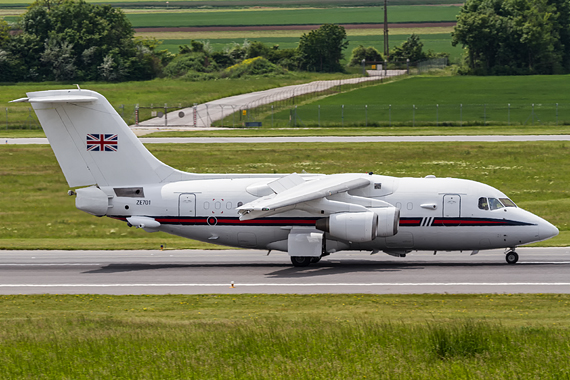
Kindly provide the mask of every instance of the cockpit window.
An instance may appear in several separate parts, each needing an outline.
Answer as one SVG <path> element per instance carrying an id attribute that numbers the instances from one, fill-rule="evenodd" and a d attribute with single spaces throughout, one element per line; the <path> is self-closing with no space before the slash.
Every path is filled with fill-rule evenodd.
<path id="1" fill-rule="evenodd" d="M 481 197 L 480 199 L 479 197 L 478 205 L 479 209 L 486 210 L 490 209 L 489 208 L 488 204 L 487 199 L 486 197 Z"/>
<path id="2" fill-rule="evenodd" d="M 500 198 L 501 203 L 506 207 L 517 207 L 515 203 L 511 200 L 508 198 Z"/>
<path id="3" fill-rule="evenodd" d="M 498 199 L 494 198 L 488 198 L 489 204 L 490 209 L 493 210 L 500 209 L 504 207 L 503 205 Z"/>

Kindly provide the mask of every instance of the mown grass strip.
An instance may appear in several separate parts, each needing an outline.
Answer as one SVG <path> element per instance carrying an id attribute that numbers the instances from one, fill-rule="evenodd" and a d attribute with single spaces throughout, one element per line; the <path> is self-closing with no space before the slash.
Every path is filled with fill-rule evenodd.
<path id="1" fill-rule="evenodd" d="M 134 28 L 151 27 L 184 27 L 207 26 L 240 26 L 263 25 L 320 25 L 325 23 L 346 24 L 356 24 L 381 23 L 382 7 L 357 8 L 293 9 L 236 11 L 196 12 L 170 12 L 146 14 L 126 14 L 129 20 Z M 432 22 L 455 21 L 460 7 L 451 5 L 438 7 L 426 6 L 390 6 L 390 22 L 397 23 L 422 22 Z"/>
<path id="2" fill-rule="evenodd" d="M 566 360 L 570 352 L 569 295 L 232 295 L 195 296 L 153 296 L 49 295 L 0 297 L 1 338 L 0 355 L 4 378 L 149 378 L 300 379 L 394 378 L 409 379 L 489 378 L 504 379 L 537 377 L 542 378 L 567 378 L 570 366 Z"/>
<path id="3" fill-rule="evenodd" d="M 213 173 L 286 173 L 306 171 L 315 173 L 370 172 L 387 175 L 421 177 L 431 174 L 441 177 L 466 178 L 486 183 L 505 192 L 520 206 L 552 222 L 562 231 L 561 235 L 542 244 L 547 246 L 566 245 L 570 243 L 570 200 L 568 194 L 569 172 L 560 168 L 570 167 L 570 144 L 562 142 L 499 143 L 357 143 L 353 144 L 329 143 L 279 144 L 152 144 L 147 147 L 162 161 L 183 171 Z M 75 209 L 74 198 L 66 195 L 68 188 L 50 147 L 43 145 L 32 146 L 0 145 L 0 195 L 0 249 L 158 249 L 162 243 L 171 249 L 202 248 L 206 246 L 161 233 L 149 234 L 108 218 L 96 218 Z"/>

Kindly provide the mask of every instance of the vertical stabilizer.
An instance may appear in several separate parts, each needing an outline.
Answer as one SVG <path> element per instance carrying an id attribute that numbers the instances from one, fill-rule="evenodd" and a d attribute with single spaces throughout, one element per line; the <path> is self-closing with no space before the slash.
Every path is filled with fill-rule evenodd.
<path id="1" fill-rule="evenodd" d="M 27 94 L 28 98 L 17 100 L 31 102 L 69 185 L 73 187 L 93 185 L 106 186 L 125 186 L 166 182 L 187 178 L 191 175 L 172 168 L 156 159 L 144 146 L 129 128 L 105 97 L 93 91 L 76 89 L 33 92 Z"/>

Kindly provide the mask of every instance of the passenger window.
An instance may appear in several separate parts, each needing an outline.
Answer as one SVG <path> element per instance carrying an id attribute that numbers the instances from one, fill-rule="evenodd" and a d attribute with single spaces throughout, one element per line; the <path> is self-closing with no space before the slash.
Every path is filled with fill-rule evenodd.
<path id="1" fill-rule="evenodd" d="M 486 210 L 490 209 L 489 208 L 488 204 L 487 199 L 486 197 L 481 197 L 480 199 L 479 197 L 478 205 L 479 209 Z"/>
<path id="2" fill-rule="evenodd" d="M 501 203 L 506 207 L 517 207 L 515 203 L 511 200 L 508 198 L 500 198 Z"/>
<path id="3" fill-rule="evenodd" d="M 498 199 L 494 198 L 488 198 L 490 209 L 493 210 L 500 209 L 504 207 Z"/>

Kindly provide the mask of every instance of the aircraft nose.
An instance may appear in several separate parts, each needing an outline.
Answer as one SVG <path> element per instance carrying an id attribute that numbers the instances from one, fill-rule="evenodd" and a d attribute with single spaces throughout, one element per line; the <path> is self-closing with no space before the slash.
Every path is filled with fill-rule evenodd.
<path id="1" fill-rule="evenodd" d="M 538 224 L 539 230 L 539 236 L 540 240 L 546 240 L 558 235 L 559 234 L 559 230 L 553 225 L 545 220 L 541 220 Z"/>

